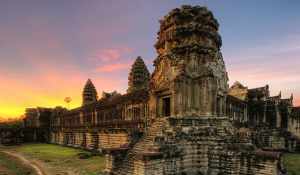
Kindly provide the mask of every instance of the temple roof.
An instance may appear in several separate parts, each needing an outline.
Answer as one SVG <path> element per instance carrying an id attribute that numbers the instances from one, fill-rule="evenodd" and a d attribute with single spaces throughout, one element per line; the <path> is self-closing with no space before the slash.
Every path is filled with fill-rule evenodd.
<path id="1" fill-rule="evenodd" d="M 247 87 L 243 85 L 238 81 L 235 81 L 233 85 L 232 84 L 231 88 L 236 88 L 247 89 Z"/>
<path id="2" fill-rule="evenodd" d="M 237 81 L 229 88 L 228 93 L 228 94 L 234 97 L 244 101 L 247 100 L 248 88 L 240 83 L 240 82 Z"/>
<path id="3" fill-rule="evenodd" d="M 93 110 L 97 108 L 99 109 L 100 108 L 107 109 L 105 108 L 113 107 L 119 104 L 126 103 L 133 103 L 144 102 L 148 101 L 149 95 L 147 90 L 139 90 L 121 95 L 114 96 L 111 98 L 102 98 L 99 100 L 95 102 L 76 108 L 73 109 L 68 111 L 67 114 L 76 113 L 80 111 Z"/>
<path id="4" fill-rule="evenodd" d="M 90 79 L 88 79 L 84 87 L 82 95 L 83 99 L 82 105 L 86 105 L 90 103 L 96 102 L 98 98 L 97 92 L 95 87 Z"/>
<path id="5" fill-rule="evenodd" d="M 150 77 L 150 74 L 143 60 L 140 56 L 138 56 L 132 66 L 131 70 L 129 74 L 128 81 L 128 87 L 127 91 L 128 93 L 143 89 L 148 89 Z"/>
<path id="6" fill-rule="evenodd" d="M 281 100 L 281 93 L 280 91 L 278 95 L 268 97 L 267 100 L 271 102 L 280 102 Z"/>
<path id="7" fill-rule="evenodd" d="M 268 98 L 269 96 L 269 86 L 267 85 L 265 86 L 256 88 L 248 89 L 248 97 L 249 99 L 254 98 L 261 98 L 263 97 Z"/>
<path id="8" fill-rule="evenodd" d="M 164 18 L 160 20 L 160 28 L 158 34 L 158 39 L 155 45 L 157 52 L 161 55 L 171 52 L 175 51 L 180 54 L 181 52 L 188 51 L 204 52 L 205 51 L 218 51 L 222 44 L 221 36 L 218 33 L 218 29 L 219 25 L 217 21 L 214 17 L 211 11 L 209 11 L 206 7 L 196 6 L 184 5 L 179 8 L 176 8 L 169 12 Z M 210 40 L 212 42 L 207 42 L 207 40 L 200 40 L 200 38 L 205 38 Z M 195 40 L 196 37 L 199 40 Z"/>

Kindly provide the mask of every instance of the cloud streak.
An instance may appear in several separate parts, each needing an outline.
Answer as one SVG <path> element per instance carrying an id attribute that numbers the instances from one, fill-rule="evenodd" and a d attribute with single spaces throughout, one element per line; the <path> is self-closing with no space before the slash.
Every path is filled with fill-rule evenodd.
<path id="1" fill-rule="evenodd" d="M 91 57 L 97 60 L 95 61 L 106 62 L 112 62 L 119 61 L 123 55 L 130 53 L 134 50 L 128 47 L 121 47 L 119 48 L 113 48 L 101 49 L 97 51 L 96 52 L 94 56 Z"/>
<path id="2" fill-rule="evenodd" d="M 92 56 L 92 60 L 91 60 L 94 64 L 95 67 L 94 70 L 97 73 L 118 73 L 122 71 L 125 71 L 129 69 L 131 64 L 132 64 L 132 59 L 129 55 L 133 52 L 133 49 L 128 47 L 117 47 L 115 48 L 109 48 L 101 49 L 97 50 L 95 56 Z"/>
<path id="3" fill-rule="evenodd" d="M 97 69 L 96 67 L 96 72 L 103 73 L 103 72 L 108 73 L 120 71 L 129 69 L 130 67 L 130 63 L 116 63 L 114 64 L 110 64 L 98 67 Z"/>

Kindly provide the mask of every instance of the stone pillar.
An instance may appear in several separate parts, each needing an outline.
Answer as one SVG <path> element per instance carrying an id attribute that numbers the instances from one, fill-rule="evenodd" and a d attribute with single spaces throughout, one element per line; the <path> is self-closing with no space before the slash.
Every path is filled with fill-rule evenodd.
<path id="1" fill-rule="evenodd" d="M 112 171 L 113 167 L 113 156 L 110 154 L 105 154 L 105 167 L 104 172 L 108 173 L 108 174 Z"/>
<path id="2" fill-rule="evenodd" d="M 277 103 L 275 107 L 276 111 L 276 126 L 277 128 L 281 128 L 281 117 L 278 107 Z"/>

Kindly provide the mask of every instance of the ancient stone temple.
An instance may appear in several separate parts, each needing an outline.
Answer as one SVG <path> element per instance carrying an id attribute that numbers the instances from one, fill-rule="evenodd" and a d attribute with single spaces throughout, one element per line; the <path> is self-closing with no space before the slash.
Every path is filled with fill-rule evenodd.
<path id="1" fill-rule="evenodd" d="M 253 145 L 241 143 L 235 135 L 235 131 L 233 127 L 225 113 L 226 99 L 228 87 L 227 83 L 228 79 L 224 63 L 220 49 L 221 45 L 221 38 L 218 33 L 218 23 L 210 11 L 203 7 L 182 6 L 182 8 L 173 10 L 162 20 L 156 46 L 158 55 L 154 62 L 155 68 L 150 80 L 149 111 L 150 123 L 142 138 L 120 157 L 112 154 L 110 174 L 130 175 L 187 174 L 205 174 L 209 175 L 226 174 L 277 174 L 277 155 L 265 156 L 263 152 L 257 151 Z"/>
<path id="2" fill-rule="evenodd" d="M 137 90 L 146 89 L 148 89 L 149 85 L 149 78 L 150 74 L 142 58 L 139 55 L 132 66 L 129 76 L 128 80 L 128 88 L 127 92 L 129 93 L 133 92 Z"/>
<path id="3" fill-rule="evenodd" d="M 82 105 L 90 104 L 91 103 L 96 102 L 98 98 L 96 89 L 91 80 L 89 79 L 88 79 L 84 87 L 83 94 L 82 93 L 83 98 L 83 102 Z"/>
<path id="4" fill-rule="evenodd" d="M 281 94 L 271 97 L 268 85 L 256 88 L 249 88 L 237 82 L 229 89 L 228 82 L 228 77 L 221 51 L 222 41 L 218 31 L 220 26 L 213 15 L 206 7 L 194 6 L 183 6 L 170 11 L 160 22 L 160 28 L 155 46 L 157 53 L 154 63 L 155 68 L 151 76 L 141 56 L 137 58 L 132 65 L 128 78 L 128 89 L 124 95 L 114 91 L 110 93 L 103 92 L 102 97 L 98 100 L 96 88 L 89 79 L 85 85 L 83 92 L 83 105 L 77 108 L 69 110 L 61 107 L 51 108 L 47 114 L 49 137 L 49 142 L 69 146 L 105 153 L 106 161 L 105 173 L 116 175 L 243 175 L 279 175 L 282 169 L 281 162 L 281 152 L 300 150 L 300 107 L 293 107 L 293 98 L 282 99 Z M 34 123 L 42 118 L 35 113 L 33 118 L 28 112 L 24 121 L 28 123 Z"/>

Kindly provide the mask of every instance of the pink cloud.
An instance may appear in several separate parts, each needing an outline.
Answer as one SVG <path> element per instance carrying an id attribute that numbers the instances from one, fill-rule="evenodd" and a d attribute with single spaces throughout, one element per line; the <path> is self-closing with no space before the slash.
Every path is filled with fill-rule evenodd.
<path id="1" fill-rule="evenodd" d="M 97 51 L 96 52 L 96 53 L 91 57 L 96 58 L 97 62 L 99 60 L 103 62 L 108 62 L 117 61 L 121 59 L 124 55 L 132 52 L 134 50 L 128 47 L 121 47 L 119 48 L 113 48 L 101 49 Z"/>
<path id="2" fill-rule="evenodd" d="M 100 60 L 105 62 L 119 60 L 121 55 L 122 54 L 118 51 L 120 50 L 114 49 L 108 49 L 104 50 L 101 50 L 97 53 L 95 57 Z"/>
<path id="3" fill-rule="evenodd" d="M 94 67 L 95 67 L 94 71 L 96 72 L 107 73 L 119 72 L 120 71 L 129 69 L 131 62 L 131 60 L 129 55 L 134 50 L 128 47 L 117 47 L 115 48 L 110 48 L 102 49 L 98 50 L 94 56 L 92 56 L 92 60 L 90 61 L 94 62 Z"/>
<path id="4" fill-rule="evenodd" d="M 113 64 L 110 64 L 106 65 L 96 68 L 96 72 L 112 72 L 124 70 L 129 69 L 130 65 L 130 63 L 117 63 Z"/>

